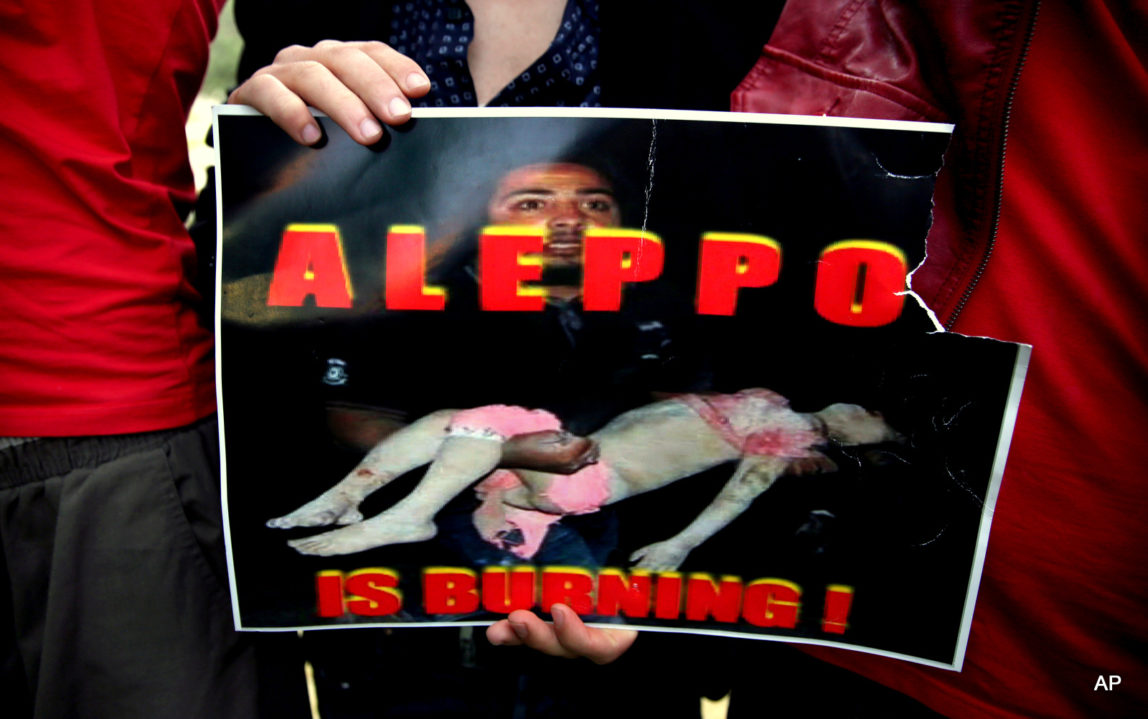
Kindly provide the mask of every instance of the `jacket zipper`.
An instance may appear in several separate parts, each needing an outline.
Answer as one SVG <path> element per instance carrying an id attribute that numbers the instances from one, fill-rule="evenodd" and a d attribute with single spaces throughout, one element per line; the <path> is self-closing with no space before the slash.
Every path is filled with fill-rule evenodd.
<path id="1" fill-rule="evenodd" d="M 956 322 L 984 274 L 994 249 L 999 229 L 1003 192 L 1003 182 L 1009 130 L 1013 105 L 1016 92 L 1027 58 L 1040 10 L 1040 0 L 1037 0 L 1034 6 L 1032 18 L 1026 31 L 1017 65 L 1006 96 L 1003 118 L 1001 148 L 997 172 L 991 230 L 983 255 L 970 281 L 944 325 L 946 330 L 952 330 Z"/>

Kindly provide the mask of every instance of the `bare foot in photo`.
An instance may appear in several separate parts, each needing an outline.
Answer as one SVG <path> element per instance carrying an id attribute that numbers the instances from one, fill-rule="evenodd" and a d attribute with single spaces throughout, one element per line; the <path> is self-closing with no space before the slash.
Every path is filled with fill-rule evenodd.
<path id="1" fill-rule="evenodd" d="M 328 556 L 354 553 L 386 545 L 419 542 L 433 538 L 438 532 L 433 522 L 413 522 L 401 519 L 385 512 L 371 519 L 339 529 L 308 537 L 288 541 L 288 545 L 300 553 L 308 555 Z"/>

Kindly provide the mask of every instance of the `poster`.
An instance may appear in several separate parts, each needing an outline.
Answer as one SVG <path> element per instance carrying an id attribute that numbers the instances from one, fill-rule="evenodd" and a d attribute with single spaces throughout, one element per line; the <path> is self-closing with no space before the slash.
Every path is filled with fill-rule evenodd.
<path id="1" fill-rule="evenodd" d="M 422 111 L 370 149 L 357 145 L 324 117 L 324 138 L 314 149 L 297 146 L 266 118 L 231 107 L 218 109 L 218 362 L 229 560 L 237 627 L 256 630 L 487 624 L 520 607 L 544 613 L 555 601 L 569 604 L 590 623 L 840 646 L 948 668 L 960 667 L 1029 348 L 942 332 L 906 286 L 906 275 L 923 260 L 933 184 L 951 128 L 942 125 L 729 114 L 631 111 Z"/>

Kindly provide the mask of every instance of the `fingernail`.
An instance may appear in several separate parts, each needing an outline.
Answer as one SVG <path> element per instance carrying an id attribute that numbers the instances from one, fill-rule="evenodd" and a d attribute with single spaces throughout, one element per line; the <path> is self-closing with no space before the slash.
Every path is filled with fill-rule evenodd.
<path id="1" fill-rule="evenodd" d="M 511 621 L 509 624 L 514 632 L 520 640 L 525 640 L 528 634 L 528 630 L 525 624 Z"/>
<path id="2" fill-rule="evenodd" d="M 395 97 L 388 103 L 388 109 L 393 116 L 402 116 L 410 113 L 411 107 L 409 103 L 402 97 Z"/>
<path id="3" fill-rule="evenodd" d="M 406 80 L 407 89 L 413 90 L 420 89 L 429 85 L 429 81 L 425 76 L 420 73 L 411 73 Z"/>
<path id="4" fill-rule="evenodd" d="M 321 132 L 317 125 L 313 124 L 308 124 L 303 129 L 301 135 L 303 142 L 309 145 L 317 141 L 321 137 Z"/>
<path id="5" fill-rule="evenodd" d="M 566 605 L 554 604 L 551 609 L 551 612 L 556 630 L 561 630 L 564 628 L 567 621 L 567 616 L 564 610 L 566 609 Z M 563 610 L 557 608 L 562 606 Z"/>
<path id="6" fill-rule="evenodd" d="M 361 133 L 365 139 L 371 139 L 381 134 L 382 130 L 381 126 L 372 118 L 366 118 L 360 123 L 359 128 Z"/>

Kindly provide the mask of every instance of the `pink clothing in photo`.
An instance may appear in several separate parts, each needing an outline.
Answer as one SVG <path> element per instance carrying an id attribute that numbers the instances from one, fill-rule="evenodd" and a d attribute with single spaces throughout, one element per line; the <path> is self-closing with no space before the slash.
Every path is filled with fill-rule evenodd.
<path id="1" fill-rule="evenodd" d="M 538 551 L 550 526 L 568 514 L 585 514 L 597 511 L 609 498 L 609 469 L 603 462 L 587 466 L 570 475 L 554 475 L 545 497 L 563 510 L 563 514 L 555 514 L 506 505 L 502 500 L 506 493 L 523 486 L 517 475 L 508 470 L 497 470 L 476 486 L 476 493 L 483 502 L 475 512 L 476 519 L 487 520 L 476 522 L 485 541 L 525 559 L 531 559 Z M 521 535 L 521 541 L 513 534 L 516 529 Z"/>
<path id="2" fill-rule="evenodd" d="M 688 394 L 675 397 L 695 412 L 720 434 L 731 445 L 746 455 L 798 458 L 812 456 L 812 447 L 825 441 L 824 437 L 812 427 L 806 418 L 790 409 L 788 400 L 775 392 L 760 388 L 750 388 L 731 394 Z"/>
<path id="3" fill-rule="evenodd" d="M 524 559 L 530 559 L 539 549 L 549 527 L 566 514 L 582 514 L 596 511 L 609 497 L 607 467 L 600 462 L 585 467 L 570 475 L 554 475 L 544 497 L 563 510 L 561 515 L 506 505 L 502 500 L 506 493 L 524 486 L 515 472 L 503 469 L 496 470 L 476 486 L 476 492 L 482 503 L 474 513 L 481 536 L 487 541 Z M 454 413 L 447 431 L 450 436 L 462 436 L 504 441 L 512 436 L 541 431 L 562 429 L 560 420 L 550 412 L 506 405 L 490 405 Z"/>
<path id="4" fill-rule="evenodd" d="M 518 406 L 500 405 L 490 405 L 456 412 L 453 416 L 447 431 L 450 436 L 466 436 L 503 441 L 515 435 L 548 430 L 562 430 L 561 422 L 556 416 L 544 410 L 529 410 Z"/>

